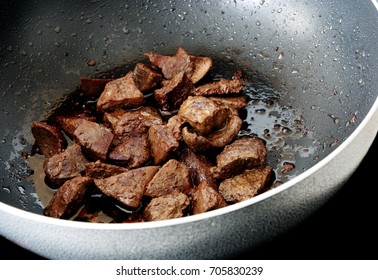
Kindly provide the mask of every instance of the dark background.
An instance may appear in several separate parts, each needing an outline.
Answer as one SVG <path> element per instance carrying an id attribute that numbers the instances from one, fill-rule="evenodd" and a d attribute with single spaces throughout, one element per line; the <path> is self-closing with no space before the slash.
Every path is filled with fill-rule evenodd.
<path id="1" fill-rule="evenodd" d="M 356 171 L 341 190 L 323 207 L 300 225 L 261 247 L 240 256 L 240 259 L 318 259 L 327 260 L 331 259 L 352 260 L 378 259 L 378 231 L 377 226 L 378 206 L 377 161 L 378 149 L 378 136 L 374 143 Z M 44 258 L 25 250 L 0 236 L 0 251 L 1 259 L 23 259 L 27 260 Z"/>

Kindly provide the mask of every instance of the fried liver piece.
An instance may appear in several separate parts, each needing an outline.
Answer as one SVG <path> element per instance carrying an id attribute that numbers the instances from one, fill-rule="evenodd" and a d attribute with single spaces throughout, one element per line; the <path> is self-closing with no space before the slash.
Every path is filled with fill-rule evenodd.
<path id="1" fill-rule="evenodd" d="M 91 183 L 92 183 L 92 179 L 88 177 L 77 176 L 65 182 L 56 192 L 44 210 L 44 215 L 49 216 L 55 218 L 60 218 L 67 219 L 71 217 L 80 207 L 83 200 Z"/>
<path id="2" fill-rule="evenodd" d="M 138 138 L 142 137 L 147 136 L 148 128 L 155 124 L 164 124 L 163 120 L 157 110 L 151 107 L 142 107 L 136 110 L 125 111 L 120 109 L 113 112 L 107 113 L 104 114 L 104 121 L 110 125 L 113 129 L 115 136 L 113 143 L 113 147 L 121 144 L 131 138 Z"/>
<path id="3" fill-rule="evenodd" d="M 179 161 L 188 167 L 191 177 L 192 182 L 196 187 L 203 181 L 208 182 L 208 184 L 214 185 L 215 183 L 213 179 L 212 173 L 210 169 L 213 165 L 204 155 L 197 154 L 187 147 L 183 147 L 181 151 L 180 150 Z"/>
<path id="4" fill-rule="evenodd" d="M 173 152 L 178 149 L 179 143 L 177 139 L 174 135 L 172 131 L 165 125 L 155 124 L 150 127 L 148 131 L 148 141 L 149 141 L 153 159 L 153 164 L 158 165 L 166 161 Z"/>
<path id="5" fill-rule="evenodd" d="M 145 92 L 150 90 L 158 86 L 164 77 L 158 72 L 151 67 L 143 63 L 137 63 L 133 71 L 133 77 L 135 84 L 141 92 Z"/>
<path id="6" fill-rule="evenodd" d="M 145 221 L 154 221 L 170 219 L 182 217 L 184 216 L 186 210 L 190 204 L 190 201 L 187 195 L 181 192 L 176 191 L 171 193 L 152 199 L 143 212 L 143 217 Z"/>
<path id="7" fill-rule="evenodd" d="M 246 170 L 242 173 L 233 177 L 226 179 L 220 183 L 219 188 L 219 192 L 227 202 L 232 203 L 240 202 L 252 197 L 262 192 L 274 179 L 274 174 L 273 170 L 271 166 L 266 166 L 264 167 L 255 168 L 248 170 Z"/>
<path id="8" fill-rule="evenodd" d="M 35 140 L 34 146 L 47 158 L 60 153 L 67 147 L 67 141 L 61 131 L 56 127 L 43 122 L 37 121 L 33 121 L 31 128 L 32 134 Z"/>
<path id="9" fill-rule="evenodd" d="M 87 78 L 81 78 L 80 81 L 80 88 L 81 90 L 84 94 L 93 98 L 98 98 L 103 91 L 105 87 L 106 84 L 114 79 L 94 78 L 89 78 L 85 77 Z"/>
<path id="10" fill-rule="evenodd" d="M 97 107 L 96 107 L 98 111 L 111 111 L 120 108 L 136 108 L 142 105 L 144 101 L 144 97 L 142 92 L 138 88 L 135 83 L 133 79 L 133 73 L 131 70 L 127 75 L 121 78 L 112 81 L 107 83 L 97 102 Z"/>
<path id="11" fill-rule="evenodd" d="M 190 177 L 189 169 L 185 165 L 174 159 L 170 159 L 168 162 L 163 165 L 148 184 L 146 190 L 145 195 L 152 198 L 157 197 L 168 194 L 176 190 L 188 194 L 191 192 L 192 188 Z"/>
<path id="12" fill-rule="evenodd" d="M 118 145 L 110 152 L 108 157 L 111 162 L 118 165 L 124 166 L 128 168 L 137 168 L 142 166 L 148 162 L 151 157 L 151 153 L 149 147 L 148 139 L 146 134 L 139 137 L 132 137 L 125 140 L 125 141 Z"/>
<path id="13" fill-rule="evenodd" d="M 74 139 L 78 144 L 82 146 L 87 154 L 87 156 L 93 160 L 98 160 L 105 161 L 108 153 L 109 148 L 113 140 L 114 135 L 110 129 L 101 124 L 85 120 L 86 119 L 81 119 L 73 134 L 74 135 Z"/>
<path id="14" fill-rule="evenodd" d="M 98 189 L 106 195 L 114 198 L 119 201 L 126 206 L 135 209 L 139 207 L 147 185 L 152 178 L 158 170 L 158 166 L 148 166 L 130 170 L 126 172 L 106 178 L 102 179 L 94 179 L 94 182 Z"/>
<path id="15" fill-rule="evenodd" d="M 89 162 L 85 164 L 85 175 L 94 179 L 98 179 L 110 177 L 124 172 L 128 171 L 128 169 L 123 167 L 110 164 L 104 163 L 98 160 L 99 161 L 93 162 Z"/>
<path id="16" fill-rule="evenodd" d="M 213 101 L 219 105 L 224 106 L 231 109 L 238 110 L 244 108 L 248 105 L 247 102 L 247 97 L 246 95 L 242 95 L 240 96 L 230 97 L 226 97 L 210 96 L 209 99 Z"/>
<path id="17" fill-rule="evenodd" d="M 145 56 L 147 56 L 152 64 L 160 69 L 166 79 L 171 79 L 180 72 L 184 72 L 192 82 L 194 84 L 203 78 L 212 66 L 212 59 L 209 57 L 194 56 L 187 53 L 183 48 L 179 48 L 175 56 L 167 56 L 155 53 L 145 53 Z"/>
<path id="18" fill-rule="evenodd" d="M 222 79 L 220 80 L 215 82 L 202 85 L 194 89 L 192 93 L 196 96 L 208 96 L 221 95 L 238 94 L 242 91 L 243 87 L 243 83 L 241 80 L 237 79 L 233 80 Z"/>
<path id="19" fill-rule="evenodd" d="M 217 167 L 212 168 L 213 176 L 218 179 L 223 178 L 223 179 L 228 178 L 241 173 L 245 170 L 248 169 L 266 164 L 267 150 L 265 146 L 265 142 L 261 139 L 256 137 L 243 137 L 236 140 L 232 143 L 226 146 L 222 152 L 216 156 Z"/>
<path id="20" fill-rule="evenodd" d="M 142 124 L 148 127 L 154 124 L 162 124 L 164 123 L 160 114 L 154 107 L 144 106 L 137 109 L 129 110 L 118 109 L 111 112 L 105 112 L 103 116 L 104 123 L 108 124 L 112 129 L 115 129 L 118 121 L 123 117 L 127 119 L 129 117 L 132 119 L 136 118 L 140 120 Z M 126 119 L 125 123 L 129 122 Z"/>
<path id="21" fill-rule="evenodd" d="M 154 93 L 154 97 L 156 101 L 160 107 L 163 111 L 170 111 L 178 109 L 180 106 L 187 98 L 191 93 L 193 88 L 193 84 L 183 71 L 175 75 L 172 79 L 165 83 L 163 87 L 155 90 Z"/>
<path id="22" fill-rule="evenodd" d="M 197 187 L 194 191 L 192 197 L 192 213 L 197 214 L 207 212 L 216 209 L 224 207 L 228 205 L 221 194 L 217 190 L 214 186 L 206 181 L 202 181 Z"/>
<path id="23" fill-rule="evenodd" d="M 179 141 L 183 140 L 182 139 L 182 135 L 181 131 L 184 124 L 185 124 L 185 120 L 178 116 L 179 115 L 175 115 L 171 117 L 170 117 L 166 125 L 171 131 L 174 137 Z"/>
<path id="24" fill-rule="evenodd" d="M 225 108 L 217 105 L 216 103 L 205 97 L 199 96 L 189 96 L 183 103 L 178 111 L 178 115 L 185 120 L 194 128 L 200 133 L 204 135 L 208 134 L 216 128 L 223 127 L 228 116 L 228 110 Z"/>
<path id="25" fill-rule="evenodd" d="M 45 160 L 43 165 L 44 171 L 47 177 L 51 183 L 59 185 L 65 181 L 73 178 L 80 175 L 85 169 L 85 165 L 88 161 L 83 154 L 81 148 L 78 144 L 74 143 L 72 145 L 68 146 L 66 150 Z"/>
<path id="26" fill-rule="evenodd" d="M 182 128 L 182 134 L 184 142 L 192 149 L 197 152 L 202 153 L 209 151 L 214 149 L 223 147 L 232 141 L 237 135 L 241 129 L 242 121 L 238 115 L 230 114 L 226 125 L 222 128 L 218 130 L 212 132 L 205 137 L 193 129 L 186 127 Z"/>

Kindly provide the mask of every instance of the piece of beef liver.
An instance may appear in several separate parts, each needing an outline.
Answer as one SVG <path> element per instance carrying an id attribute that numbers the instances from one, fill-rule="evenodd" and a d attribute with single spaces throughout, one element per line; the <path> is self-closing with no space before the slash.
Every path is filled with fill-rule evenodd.
<path id="1" fill-rule="evenodd" d="M 158 110 L 152 107 L 144 106 L 137 109 L 132 110 L 128 110 L 118 109 L 111 112 L 105 112 L 103 116 L 104 123 L 108 124 L 112 129 L 115 129 L 117 123 L 121 118 L 125 117 L 127 119 L 123 122 L 125 123 L 129 122 L 127 120 L 128 116 L 126 115 L 131 115 L 135 117 L 129 117 L 132 119 L 137 116 L 137 117 L 144 125 L 148 127 L 154 124 L 162 124 L 164 123 L 161 116 L 158 111 Z"/>
<path id="2" fill-rule="evenodd" d="M 68 146 L 66 150 L 49 158 L 45 159 L 43 166 L 46 176 L 51 183 L 55 185 L 60 185 L 66 181 L 80 175 L 85 171 L 85 165 L 88 161 L 83 154 L 80 145 L 73 143 Z"/>
<path id="3" fill-rule="evenodd" d="M 110 152 L 108 157 L 110 161 L 117 165 L 124 166 L 128 168 L 137 168 L 142 166 L 150 160 L 151 156 L 148 139 L 146 134 L 139 137 L 133 137 L 126 139 L 118 145 Z"/>
<path id="4" fill-rule="evenodd" d="M 197 154 L 187 147 L 183 147 L 180 152 L 179 161 L 183 163 L 189 169 L 191 177 L 192 182 L 194 186 L 198 186 L 201 182 L 205 181 L 212 185 L 215 184 L 211 170 L 210 170 L 213 165 L 204 155 Z"/>
<path id="5" fill-rule="evenodd" d="M 138 114 L 128 111 L 119 118 L 114 127 L 113 132 L 115 137 L 113 143 L 116 146 L 126 141 L 131 138 L 137 138 L 142 137 L 148 133 L 148 127 Z"/>
<path id="6" fill-rule="evenodd" d="M 267 166 L 263 167 L 260 167 L 247 170 L 240 174 L 230 178 L 226 179 L 220 183 L 219 191 L 225 200 L 230 203 L 234 203 L 243 201 L 256 195 L 260 193 L 267 187 L 271 184 L 274 179 L 274 174 L 273 170 L 271 166 Z"/>
<path id="7" fill-rule="evenodd" d="M 227 121 L 225 126 L 218 130 L 214 131 L 207 136 L 208 141 L 210 142 L 213 147 L 219 148 L 223 147 L 232 141 L 238 134 L 240 130 L 242 125 L 242 121 L 240 117 L 239 116 L 234 114 L 230 114 Z"/>
<path id="8" fill-rule="evenodd" d="M 222 106 L 218 106 L 216 103 L 205 97 L 199 96 L 189 96 L 183 103 L 178 111 L 178 115 L 186 121 L 201 134 L 206 135 L 208 134 L 216 128 L 223 127 L 228 116 L 228 110 Z"/>
<path id="9" fill-rule="evenodd" d="M 152 64 L 160 69 L 166 79 L 172 79 L 176 75 L 181 72 L 185 72 L 188 77 L 192 82 L 194 84 L 203 78 L 212 66 L 212 59 L 209 57 L 194 56 L 187 53 L 183 48 L 179 48 L 175 56 L 167 56 L 155 53 L 145 53 L 145 56 L 147 56 Z"/>
<path id="10" fill-rule="evenodd" d="M 179 143 L 177 139 L 174 135 L 172 131 L 165 125 L 155 124 L 150 127 L 148 131 L 148 140 L 150 144 L 150 147 L 153 159 L 153 164 L 158 165 L 164 162 L 169 158 L 172 153 L 178 149 Z"/>
<path id="11" fill-rule="evenodd" d="M 47 158 L 60 153 L 67 147 L 67 141 L 60 129 L 56 127 L 43 122 L 37 121 L 32 122 L 31 131 L 33 136 L 35 140 L 34 146 L 38 149 L 38 152 L 43 154 Z"/>
<path id="12" fill-rule="evenodd" d="M 115 175 L 128 171 L 128 169 L 127 168 L 102 162 L 98 160 L 99 161 L 93 162 L 89 162 L 85 164 L 85 175 L 94 179 L 106 178 Z"/>
<path id="13" fill-rule="evenodd" d="M 164 220 L 183 217 L 187 208 L 190 204 L 190 201 L 188 197 L 185 193 L 175 191 L 171 193 L 155 198 L 153 198 L 143 211 L 143 217 L 145 221 L 153 221 Z"/>
<path id="14" fill-rule="evenodd" d="M 144 97 L 142 92 L 138 88 L 135 83 L 133 77 L 133 72 L 131 71 L 125 76 L 107 83 L 97 102 L 97 110 L 102 111 L 111 111 L 120 108 L 136 108 L 142 105 L 144 101 Z"/>
<path id="15" fill-rule="evenodd" d="M 196 188 L 193 193 L 192 198 L 192 213 L 197 214 L 206 212 L 227 206 L 228 205 L 221 194 L 217 190 L 214 186 L 206 181 L 202 181 Z"/>
<path id="16" fill-rule="evenodd" d="M 141 92 L 145 92 L 150 90 L 153 89 L 159 85 L 163 78 L 163 76 L 157 71 L 151 67 L 143 63 L 137 63 L 133 71 L 133 78 L 136 85 Z"/>
<path id="17" fill-rule="evenodd" d="M 73 134 L 75 142 L 76 142 L 83 147 L 86 154 L 91 160 L 98 160 L 105 161 L 107 157 L 108 151 L 113 140 L 114 136 L 111 130 L 103 125 L 95 122 L 88 121 L 84 119 L 79 119 L 80 121 Z"/>
<path id="18" fill-rule="evenodd" d="M 240 96 L 230 97 L 226 97 L 210 96 L 209 99 L 213 101 L 219 105 L 227 107 L 231 109 L 239 110 L 240 109 L 244 108 L 248 105 L 247 102 L 247 97 L 246 95 L 242 95 Z"/>
<path id="19" fill-rule="evenodd" d="M 217 167 L 212 168 L 213 176 L 218 179 L 223 178 L 229 178 L 235 175 L 242 173 L 245 169 L 249 169 L 266 164 L 267 150 L 265 146 L 265 142 L 261 139 L 257 137 L 248 137 L 246 136 L 236 140 L 232 143 L 226 146 L 222 152 L 216 157 Z"/>
<path id="20" fill-rule="evenodd" d="M 91 183 L 92 183 L 92 179 L 88 177 L 77 176 L 65 182 L 56 192 L 44 210 L 44 215 L 56 218 L 68 219 L 80 208 Z"/>
<path id="21" fill-rule="evenodd" d="M 191 81 L 184 72 L 181 72 L 176 75 L 170 80 L 166 83 L 165 83 L 163 87 L 155 90 L 154 93 L 154 97 L 156 101 L 159 105 L 162 110 L 167 111 L 177 110 L 180 106 L 187 98 L 191 93 L 193 88 L 193 85 Z"/>
<path id="22" fill-rule="evenodd" d="M 131 208 L 135 209 L 139 207 L 147 185 L 153 177 L 160 167 L 155 166 L 148 166 L 130 170 L 126 172 L 106 178 L 102 179 L 94 179 L 94 182 L 98 189 L 106 195 L 114 198 L 119 201 L 124 205 Z"/>
<path id="23" fill-rule="evenodd" d="M 95 78 L 89 78 L 85 77 L 80 79 L 80 88 L 83 93 L 87 96 L 91 97 L 93 99 L 98 98 L 104 90 L 106 84 L 115 79 Z"/>
<path id="24" fill-rule="evenodd" d="M 198 133 L 194 128 L 186 126 L 182 128 L 182 136 L 184 141 L 186 145 L 192 149 L 194 151 L 198 153 L 205 153 L 214 149 L 214 147 L 209 141 L 206 137 Z"/>
<path id="25" fill-rule="evenodd" d="M 174 115 L 168 119 L 168 121 L 166 125 L 171 131 L 175 138 L 179 141 L 183 140 L 182 139 L 182 135 L 181 131 L 184 124 L 185 124 L 185 120 L 178 116 L 179 115 Z"/>
<path id="26" fill-rule="evenodd" d="M 240 79 L 230 80 L 222 79 L 220 80 L 212 83 L 208 83 L 195 88 L 192 93 L 196 96 L 208 96 L 221 95 L 238 94 L 242 91 L 243 87 L 243 83 Z"/>
<path id="27" fill-rule="evenodd" d="M 69 117 L 57 116 L 56 118 L 56 122 L 57 122 L 59 126 L 62 130 L 69 138 L 73 139 L 74 137 L 74 132 L 78 126 L 82 123 L 83 118 L 73 117 Z"/>
<path id="28" fill-rule="evenodd" d="M 190 195 L 192 188 L 189 169 L 185 165 L 174 159 L 171 159 L 163 165 L 148 184 L 146 190 L 145 195 L 149 197 L 158 197 L 172 192 L 176 190 Z"/>
<path id="29" fill-rule="evenodd" d="M 228 120 L 223 128 L 216 130 L 212 132 L 207 136 L 203 136 L 193 129 L 185 127 L 181 131 L 184 141 L 190 148 L 199 153 L 203 153 L 220 148 L 224 147 L 234 139 L 238 134 L 241 128 L 242 121 L 238 115 L 230 114 Z"/>

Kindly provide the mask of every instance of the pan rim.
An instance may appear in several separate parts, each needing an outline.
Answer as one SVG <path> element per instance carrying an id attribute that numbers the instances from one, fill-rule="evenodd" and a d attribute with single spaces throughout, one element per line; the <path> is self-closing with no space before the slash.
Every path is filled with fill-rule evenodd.
<path id="1" fill-rule="evenodd" d="M 349 136 L 333 151 L 317 163 L 302 173 L 296 176 L 292 179 L 270 190 L 249 199 L 226 207 L 199 214 L 174 219 L 159 221 L 155 221 L 140 223 L 101 223 L 101 224 L 77 221 L 58 219 L 34 213 L 0 202 L 0 211 L 5 212 L 14 216 L 53 226 L 87 229 L 88 230 L 115 230 L 119 231 L 154 229 L 182 225 L 195 222 L 199 222 L 227 214 L 258 203 L 274 196 L 294 186 L 309 177 L 314 173 L 323 168 L 338 155 L 348 146 L 349 146 L 373 118 L 374 114 L 378 114 L 378 96 L 369 111 L 361 122 Z"/>

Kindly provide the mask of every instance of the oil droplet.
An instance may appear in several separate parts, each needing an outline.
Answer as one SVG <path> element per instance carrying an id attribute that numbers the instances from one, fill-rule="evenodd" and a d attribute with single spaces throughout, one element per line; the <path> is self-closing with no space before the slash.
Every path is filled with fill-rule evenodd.
<path id="1" fill-rule="evenodd" d="M 261 22 L 260 21 L 256 21 L 256 24 L 257 26 L 261 26 Z"/>
<path id="2" fill-rule="evenodd" d="M 4 191 L 8 192 L 6 193 L 11 193 L 11 192 L 10 188 L 6 187 L 2 187 Z"/>
<path id="3" fill-rule="evenodd" d="M 24 56 L 27 56 L 27 52 L 23 49 L 20 49 L 19 53 Z"/>

